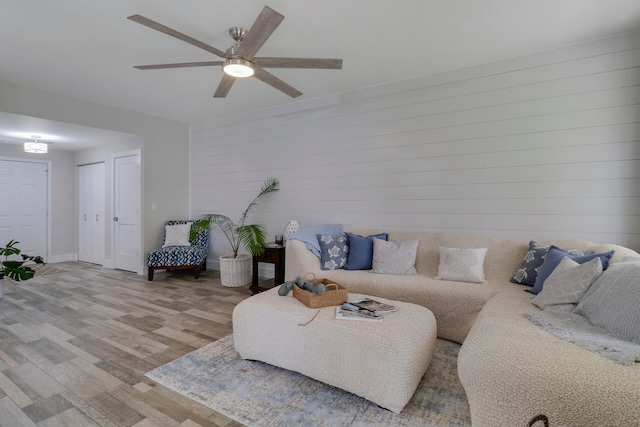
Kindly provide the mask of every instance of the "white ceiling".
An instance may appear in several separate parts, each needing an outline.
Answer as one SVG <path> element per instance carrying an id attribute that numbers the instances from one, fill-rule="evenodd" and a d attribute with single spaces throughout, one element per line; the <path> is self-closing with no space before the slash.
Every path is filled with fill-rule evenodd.
<path id="1" fill-rule="evenodd" d="M 640 0 L 628 0 L 268 0 L 217 1 L 209 0 L 120 0 L 98 1 L 74 0 L 14 0 L 2 2 L 0 13 L 0 79 L 83 99 L 189 123 L 412 78 L 545 50 L 640 29 Z M 274 74 L 305 94 L 295 100 L 254 78 L 237 81 L 226 98 L 212 98 L 222 73 L 220 67 L 207 67 L 140 71 L 132 65 L 219 60 L 213 54 L 126 19 L 129 15 L 140 14 L 223 50 L 234 44 L 227 30 L 233 25 L 249 28 L 265 4 L 284 15 L 284 20 L 256 56 L 313 57 L 343 58 L 343 70 L 269 69 Z M 0 139 L 12 137 L 6 133 L 9 118 L 0 116 Z M 65 139 L 61 134 L 57 148 L 67 149 Z M 401 59 L 407 64 L 399 67 L 393 63 Z M 24 133 L 34 133 L 25 124 Z"/>
<path id="2" fill-rule="evenodd" d="M 27 140 L 31 141 L 36 140 L 49 144 L 49 150 L 55 150 L 74 151 L 108 145 L 117 142 L 125 142 L 137 140 L 138 136 L 130 134 L 54 121 L 39 118 L 0 112 L 0 144 L 17 144 L 21 145 Z"/>

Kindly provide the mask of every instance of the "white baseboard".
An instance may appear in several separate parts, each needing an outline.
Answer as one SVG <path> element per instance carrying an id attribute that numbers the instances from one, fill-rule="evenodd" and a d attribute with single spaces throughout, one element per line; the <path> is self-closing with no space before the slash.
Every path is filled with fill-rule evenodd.
<path id="1" fill-rule="evenodd" d="M 62 254 L 58 255 L 52 255 L 48 257 L 47 256 L 46 262 L 49 263 L 56 263 L 63 262 L 76 261 L 78 260 L 77 255 L 78 254 Z"/>
<path id="2" fill-rule="evenodd" d="M 55 263 L 73 261 L 78 261 L 78 257 L 77 254 L 65 254 L 63 255 L 57 255 L 48 257 L 46 263 Z M 112 261 L 106 259 L 101 263 L 95 263 L 105 268 L 110 269 L 116 269 Z M 146 266 L 139 265 L 134 273 L 142 276 L 146 274 Z"/>

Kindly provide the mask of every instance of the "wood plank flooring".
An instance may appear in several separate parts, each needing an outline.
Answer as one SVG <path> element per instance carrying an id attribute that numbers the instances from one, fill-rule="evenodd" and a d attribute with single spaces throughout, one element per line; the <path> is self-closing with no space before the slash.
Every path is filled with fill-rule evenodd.
<path id="1" fill-rule="evenodd" d="M 197 281 L 187 272 L 156 272 L 153 283 L 133 273 L 107 269 L 87 263 L 71 262 L 54 264 L 65 271 L 39 276 L 19 284 L 5 279 L 5 297 L 0 300 L 0 427 L 63 427 L 121 426 L 154 427 L 239 426 L 240 424 L 163 387 L 144 377 L 146 372 L 227 335 L 232 332 L 231 313 L 237 303 L 251 295 L 248 286 L 229 288 L 220 286 L 218 271 L 208 270 Z"/>

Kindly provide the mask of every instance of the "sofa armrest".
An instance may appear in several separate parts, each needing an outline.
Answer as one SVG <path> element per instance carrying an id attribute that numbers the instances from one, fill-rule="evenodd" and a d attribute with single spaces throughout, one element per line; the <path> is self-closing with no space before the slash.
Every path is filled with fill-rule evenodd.
<path id="1" fill-rule="evenodd" d="M 286 244 L 285 269 L 285 280 L 288 281 L 292 280 L 309 272 L 315 272 L 320 271 L 320 262 L 318 257 L 308 250 L 304 242 L 297 240 L 288 240 Z"/>

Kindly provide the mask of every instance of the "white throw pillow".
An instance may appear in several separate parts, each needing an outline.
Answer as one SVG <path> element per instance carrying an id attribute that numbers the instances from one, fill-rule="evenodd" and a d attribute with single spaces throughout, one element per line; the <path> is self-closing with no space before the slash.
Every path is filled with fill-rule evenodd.
<path id="1" fill-rule="evenodd" d="M 586 263 L 580 264 L 565 256 L 562 260 L 545 281 L 543 289 L 531 302 L 542 309 L 550 309 L 566 311 L 571 311 L 582 298 L 591 285 L 603 272 L 603 268 L 601 258 L 597 257 Z"/>
<path id="2" fill-rule="evenodd" d="M 165 241 L 163 247 L 174 246 L 190 246 L 189 236 L 191 227 L 191 222 L 183 224 L 169 225 L 165 225 Z"/>
<path id="3" fill-rule="evenodd" d="M 483 269 L 484 259 L 487 252 L 487 248 L 454 248 L 440 247 L 440 259 L 439 263 L 438 274 L 434 279 L 442 280 L 457 281 L 477 283 L 487 283 Z"/>
<path id="4" fill-rule="evenodd" d="M 605 329 L 609 335 L 638 344 L 640 344 L 640 299 L 640 287 L 638 281 L 640 274 L 640 262 L 637 260 L 614 263 L 592 284 L 573 312 L 583 317 L 595 327 Z"/>
<path id="5" fill-rule="evenodd" d="M 417 274 L 415 267 L 415 263 L 417 252 L 418 240 L 411 240 L 396 242 L 373 238 L 373 245 L 372 272 L 384 274 Z"/>

